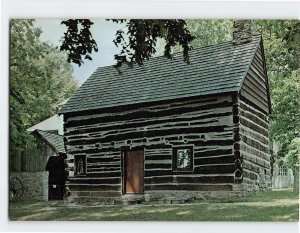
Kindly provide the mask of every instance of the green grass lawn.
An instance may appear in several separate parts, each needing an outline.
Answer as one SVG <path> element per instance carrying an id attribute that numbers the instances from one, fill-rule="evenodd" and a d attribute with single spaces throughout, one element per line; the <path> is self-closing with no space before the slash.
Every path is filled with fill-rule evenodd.
<path id="1" fill-rule="evenodd" d="M 202 201 L 195 201 L 190 203 L 178 205 L 143 205 L 121 206 L 82 207 L 66 207 L 61 201 L 41 202 L 18 201 L 10 203 L 9 214 L 11 220 L 42 220 L 46 221 L 50 220 L 79 221 L 148 221 L 299 221 L 299 202 L 298 195 L 294 194 L 291 190 L 284 190 L 282 191 L 270 191 L 249 196 L 249 197 L 220 200 Z"/>

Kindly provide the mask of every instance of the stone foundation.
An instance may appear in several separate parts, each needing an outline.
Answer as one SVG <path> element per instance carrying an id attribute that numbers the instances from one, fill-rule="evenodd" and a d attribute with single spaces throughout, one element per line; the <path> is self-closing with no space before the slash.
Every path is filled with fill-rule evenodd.
<path id="1" fill-rule="evenodd" d="M 42 200 L 47 201 L 48 199 L 48 171 L 43 171 L 39 172 L 10 172 L 10 179 L 14 178 L 15 177 L 21 180 L 22 183 L 24 188 L 24 192 L 22 197 L 20 198 L 23 200 Z"/>
<path id="2" fill-rule="evenodd" d="M 71 192 L 71 195 L 65 199 L 66 203 L 73 204 L 94 205 L 109 205 L 127 203 L 123 200 L 127 200 L 129 195 L 131 200 L 135 200 L 135 195 L 139 200 L 143 199 L 142 203 L 147 204 L 173 204 L 177 203 L 171 200 L 183 200 L 187 201 L 198 200 L 224 199 L 229 198 L 240 197 L 244 196 L 248 194 L 248 192 L 239 190 L 242 186 L 238 186 L 240 187 L 236 187 L 234 191 L 157 191 L 149 192 L 149 191 L 144 194 L 133 194 L 121 195 L 121 193 L 115 192 L 112 193 L 108 192 L 86 192 Z"/>
<path id="3" fill-rule="evenodd" d="M 263 192 L 268 190 L 271 189 L 271 180 L 270 175 L 265 175 L 263 169 L 260 169 L 263 171 L 259 173 L 259 176 L 257 180 L 245 179 L 244 179 L 242 184 L 240 190 L 251 193 L 256 192 Z"/>
<path id="4" fill-rule="evenodd" d="M 232 184 L 232 191 L 186 191 L 182 190 L 174 191 L 148 191 L 143 194 L 130 194 L 122 195 L 121 192 L 113 191 L 70 191 L 69 196 L 65 198 L 66 203 L 74 204 L 93 205 L 109 205 L 127 203 L 125 202 L 129 200 L 134 202 L 135 198 L 141 200 L 139 199 L 143 199 L 142 203 L 147 204 L 171 204 L 180 203 L 181 199 L 185 201 L 181 203 L 188 201 L 197 200 L 228 199 L 238 197 L 243 197 L 255 192 L 265 191 L 269 189 L 270 187 L 267 177 L 264 177 L 264 179 L 254 183 L 250 182 L 248 184 L 246 179 L 244 182 L 239 184 Z"/>
<path id="5" fill-rule="evenodd" d="M 241 197 L 247 195 L 247 192 L 239 191 L 187 191 L 176 191 L 174 192 L 162 191 L 160 192 L 148 192 L 144 194 L 146 203 L 147 202 L 157 202 L 161 203 L 161 200 L 181 199 L 196 200 L 204 200 L 217 199 L 221 199 L 237 197 Z"/>

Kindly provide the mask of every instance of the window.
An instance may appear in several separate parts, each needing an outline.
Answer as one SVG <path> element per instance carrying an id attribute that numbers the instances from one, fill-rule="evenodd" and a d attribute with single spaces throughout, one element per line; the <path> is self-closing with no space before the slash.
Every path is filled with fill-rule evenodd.
<path id="1" fill-rule="evenodd" d="M 287 167 L 285 166 L 280 166 L 279 169 L 279 176 L 287 176 Z"/>
<path id="2" fill-rule="evenodd" d="M 75 158 L 75 175 L 85 175 L 86 173 L 86 156 L 84 155 L 76 155 Z"/>
<path id="3" fill-rule="evenodd" d="M 193 147 L 191 146 L 189 147 L 177 147 L 173 148 L 173 170 L 176 171 L 193 171 Z"/>

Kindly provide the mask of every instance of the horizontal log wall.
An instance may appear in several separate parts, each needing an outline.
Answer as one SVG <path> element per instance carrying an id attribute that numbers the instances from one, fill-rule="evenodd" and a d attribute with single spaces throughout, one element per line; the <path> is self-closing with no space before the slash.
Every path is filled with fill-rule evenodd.
<path id="1" fill-rule="evenodd" d="M 89 115 L 65 116 L 65 144 L 67 149 L 70 174 L 69 185 L 71 192 L 103 191 L 110 192 L 122 192 L 122 169 L 121 152 L 125 147 L 134 148 L 144 148 L 145 158 L 145 192 L 155 190 L 193 190 L 197 191 L 210 190 L 231 190 L 234 178 L 236 156 L 233 151 L 233 129 L 232 96 L 228 96 L 194 100 L 188 100 L 174 103 L 155 105 L 131 110 L 110 112 L 96 113 Z M 172 146 L 194 145 L 194 172 L 172 172 Z M 74 160 L 75 155 L 87 155 L 87 176 L 74 176 L 73 172 Z"/>
<path id="2" fill-rule="evenodd" d="M 240 153 L 243 160 L 242 166 L 243 168 L 243 184 L 246 189 L 251 191 L 254 190 L 262 190 L 266 188 L 270 185 L 270 163 L 269 140 L 269 133 L 268 129 L 269 127 L 268 116 L 269 110 L 268 89 L 267 78 L 265 73 L 261 49 L 258 50 L 253 60 L 242 87 L 238 108 L 239 122 Z"/>
<path id="3" fill-rule="evenodd" d="M 240 104 L 240 114 L 241 122 L 240 126 L 241 144 L 240 148 L 241 154 L 243 158 L 243 182 L 247 187 L 247 189 L 253 190 L 257 190 L 266 188 L 266 186 L 270 185 L 270 154 L 269 149 L 268 126 L 268 118 L 266 115 L 262 115 L 260 111 L 256 107 L 246 103 L 241 97 Z M 260 124 L 261 121 L 265 124 Z M 250 115 L 253 117 L 246 117 Z"/>

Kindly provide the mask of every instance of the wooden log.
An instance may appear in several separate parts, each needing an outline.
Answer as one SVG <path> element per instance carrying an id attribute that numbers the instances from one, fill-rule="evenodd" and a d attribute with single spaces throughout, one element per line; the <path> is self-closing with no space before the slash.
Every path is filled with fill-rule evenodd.
<path id="1" fill-rule="evenodd" d="M 121 168 L 119 167 L 100 167 L 96 168 L 87 168 L 87 173 L 103 172 L 116 172 L 120 171 Z"/>
<path id="2" fill-rule="evenodd" d="M 266 137 L 268 137 L 269 131 L 268 133 L 268 129 L 265 128 L 260 126 L 260 125 L 254 123 L 250 121 L 245 118 L 241 117 L 240 120 L 242 125 L 243 125 L 248 128 L 252 129 L 252 130 L 257 132 L 261 134 Z"/>
<path id="3" fill-rule="evenodd" d="M 250 138 L 255 138 L 260 142 L 266 145 L 268 145 L 269 141 L 269 138 L 243 125 L 240 125 L 240 131 L 241 135 L 246 135 L 252 137 Z"/>
<path id="4" fill-rule="evenodd" d="M 260 142 L 253 139 L 248 136 L 249 137 L 242 135 L 241 137 L 243 142 L 248 145 L 261 151 L 265 153 L 269 154 L 269 147 L 267 145 L 260 143 Z"/>
<path id="5" fill-rule="evenodd" d="M 235 167 L 236 168 L 234 163 L 230 164 L 214 164 L 206 166 L 207 165 L 199 166 L 195 166 L 194 168 L 194 172 L 200 174 L 217 174 L 232 173 L 235 171 Z"/>
<path id="6" fill-rule="evenodd" d="M 222 155 L 218 156 L 210 157 L 194 158 L 194 164 L 195 166 L 199 165 L 214 164 L 231 163 L 235 163 L 233 162 L 237 159 L 236 158 L 233 154 L 229 155 Z"/>
<path id="7" fill-rule="evenodd" d="M 260 168 L 260 166 L 256 164 L 249 162 L 251 161 L 244 160 L 243 167 L 243 168 L 253 172 L 257 174 L 259 174 Z"/>
<path id="8" fill-rule="evenodd" d="M 191 191 L 232 191 L 232 185 L 228 184 L 229 185 L 222 185 L 210 184 L 212 185 L 204 184 L 199 185 L 197 184 L 177 184 L 171 183 L 169 184 L 161 184 L 145 185 L 145 191 L 149 191 L 168 190 L 179 190 L 184 191 L 182 190 Z"/>
<path id="9" fill-rule="evenodd" d="M 149 137 L 163 136 L 181 134 L 187 134 L 204 133 L 219 132 L 223 132 L 226 127 L 229 127 L 226 125 L 220 125 L 216 126 L 210 125 L 212 126 L 192 127 L 188 127 L 188 126 L 183 128 L 179 127 L 179 128 L 176 127 L 168 129 L 153 130 L 149 131 L 144 131 L 125 133 L 119 133 L 115 132 L 114 134 L 107 135 L 103 137 L 95 138 L 87 140 L 87 139 L 74 140 L 70 141 L 67 142 L 67 145 L 91 145 L 91 144 L 95 145 L 95 143 L 101 143 L 117 141 L 140 138 Z"/>
<path id="10" fill-rule="evenodd" d="M 213 104 L 198 105 L 190 106 L 186 105 L 179 108 L 174 108 L 161 111 L 156 111 L 142 110 L 136 111 L 129 113 L 120 115 L 116 114 L 108 116 L 98 117 L 72 121 L 69 118 L 65 123 L 65 127 L 68 128 L 76 126 L 84 126 L 100 123 L 98 122 L 104 123 L 108 122 L 127 121 L 135 119 L 148 119 L 167 116 L 169 118 L 170 116 L 186 114 L 191 114 L 192 112 L 201 111 L 212 109 L 216 109 L 220 108 L 229 107 L 231 106 L 231 102 L 227 101 L 221 101 L 221 102 Z M 137 127 L 136 125 L 133 127 Z M 81 131 L 84 132 L 86 131 Z"/>
<path id="11" fill-rule="evenodd" d="M 119 162 L 121 158 L 120 154 L 118 157 L 114 156 L 110 157 L 98 156 L 100 157 L 87 157 L 87 164 L 96 163 L 103 163 L 101 164 L 108 162 Z"/>
<path id="12" fill-rule="evenodd" d="M 99 172 L 101 171 L 95 172 L 87 172 L 86 176 L 89 177 L 121 177 L 121 170 L 116 170 L 118 171 L 103 171 Z"/>
<path id="13" fill-rule="evenodd" d="M 263 159 L 253 154 L 250 154 L 246 152 L 242 151 L 241 152 L 241 153 L 244 159 L 251 162 L 259 165 L 263 167 L 270 167 L 270 161 L 268 160 Z"/>
<path id="14" fill-rule="evenodd" d="M 232 154 L 233 150 L 231 149 L 210 149 L 201 151 L 196 152 L 195 150 L 194 155 L 195 160 L 196 158 L 207 157 L 213 156 L 228 155 Z"/>
<path id="15" fill-rule="evenodd" d="M 165 164 L 159 163 L 161 164 L 154 163 L 150 164 L 146 163 L 145 165 L 145 169 L 150 169 L 148 170 L 153 169 L 170 169 L 172 168 L 172 164 Z"/>
<path id="16" fill-rule="evenodd" d="M 117 191 L 121 192 L 121 185 L 117 185 L 107 184 L 108 185 L 100 184 L 69 184 L 68 186 L 71 192 L 74 191 Z"/>
<path id="17" fill-rule="evenodd" d="M 233 175 L 229 176 L 221 176 L 223 175 L 217 176 L 181 176 L 178 175 L 174 176 L 163 176 L 149 177 L 145 177 L 145 184 L 151 184 L 170 183 L 179 183 L 177 184 L 184 183 L 196 184 L 205 183 L 233 183 L 234 180 Z"/>
<path id="18" fill-rule="evenodd" d="M 241 152 L 243 152 L 243 151 L 249 154 L 251 154 L 258 157 L 263 159 L 267 161 L 270 161 L 270 154 L 268 153 L 266 153 L 257 149 L 257 148 L 252 147 L 247 144 L 243 142 L 241 142 Z"/>
<path id="19" fill-rule="evenodd" d="M 121 185 L 121 178 L 119 177 L 109 177 L 101 178 L 81 177 L 73 177 L 69 179 L 71 185 L 78 184 L 117 184 Z"/>
<path id="20" fill-rule="evenodd" d="M 248 122 L 252 122 L 266 129 L 268 129 L 269 126 L 268 122 L 262 120 L 256 116 L 252 114 L 241 109 L 240 112 L 241 113 L 240 117 L 244 119 L 250 121 Z"/>
<path id="21" fill-rule="evenodd" d="M 171 160 L 172 158 L 172 154 L 162 155 L 158 152 L 156 153 L 158 154 L 152 155 L 148 155 L 148 153 L 145 153 L 145 162 L 150 161 L 157 160 L 161 161 L 159 160 Z M 170 151 L 171 153 L 171 150 Z"/>
<path id="22" fill-rule="evenodd" d="M 250 101 L 244 97 L 242 96 L 240 96 L 240 100 L 239 104 L 240 108 L 244 110 L 244 111 L 248 111 L 252 113 L 262 119 L 268 122 L 268 115 L 259 109 Z"/>

